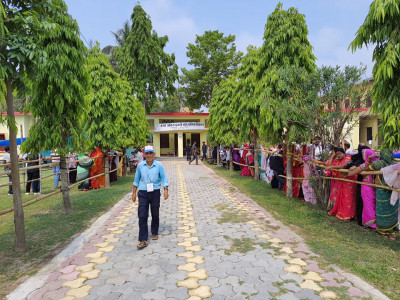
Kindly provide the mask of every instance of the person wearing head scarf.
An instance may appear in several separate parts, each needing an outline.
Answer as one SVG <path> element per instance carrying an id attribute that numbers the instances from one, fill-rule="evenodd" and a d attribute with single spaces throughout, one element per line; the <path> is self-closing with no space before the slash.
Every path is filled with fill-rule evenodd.
<path id="1" fill-rule="evenodd" d="M 376 192 L 375 187 L 365 185 L 361 185 L 361 195 L 363 203 L 362 220 L 363 228 L 376 230 Z M 361 150 L 364 163 L 356 167 L 356 166 L 350 168 L 348 175 L 354 175 L 359 173 L 365 170 L 366 163 L 370 164 L 374 161 L 379 160 L 376 158 L 376 154 L 371 148 Z M 374 183 L 372 175 L 364 175 L 361 181 L 368 183 Z"/>
<path id="2" fill-rule="evenodd" d="M 303 164 L 303 174 L 304 178 L 308 178 L 311 176 L 312 168 L 310 164 L 310 149 L 311 145 L 305 149 L 303 148 L 300 156 L 299 157 L 300 163 Z M 308 179 L 304 179 L 302 182 L 302 188 L 305 202 L 314 205 L 317 203 L 317 199 L 316 194 L 314 190 L 310 184 Z"/>
<path id="3" fill-rule="evenodd" d="M 357 167 L 363 164 L 364 163 L 364 159 L 363 158 L 362 153 L 364 149 L 370 149 L 369 147 L 364 144 L 359 144 L 357 154 L 352 155 L 351 158 L 351 163 L 350 161 L 346 168 Z M 356 211 L 357 221 L 358 225 L 363 226 L 362 218 L 363 206 L 363 202 L 361 194 L 361 185 L 358 184 L 357 187 L 356 209 Z M 361 181 L 365 178 L 361 175 L 357 174 L 357 181 Z"/>
<path id="4" fill-rule="evenodd" d="M 357 184 L 352 182 L 348 182 L 342 181 L 337 180 L 335 186 L 336 189 L 333 208 L 329 211 L 329 215 L 335 215 L 339 219 L 343 220 L 347 222 L 356 217 L 356 198 Z M 344 148 L 336 148 L 336 155 L 328 169 L 332 170 L 339 169 L 344 169 L 351 160 L 350 156 L 346 156 Z M 342 176 L 341 172 L 336 171 L 332 171 L 334 177 L 339 178 L 343 177 Z M 345 176 L 345 179 L 356 180 L 356 176 Z"/>
<path id="5" fill-rule="evenodd" d="M 239 152 L 237 144 L 234 144 L 233 147 L 232 154 L 233 162 L 235 162 L 234 166 L 234 170 L 236 171 L 240 171 L 240 165 L 238 165 L 240 162 L 240 152 Z"/>
<path id="6" fill-rule="evenodd" d="M 376 188 L 376 229 L 378 233 L 382 234 L 385 238 L 392 239 L 396 239 L 396 234 L 399 230 L 398 213 L 399 215 L 399 202 L 398 198 L 394 203 L 390 203 L 392 191 L 380 188 Z M 393 153 L 389 149 L 385 149 L 381 154 L 379 160 L 374 161 L 371 163 L 366 162 L 365 167 L 366 171 L 367 169 L 374 170 L 378 171 L 384 168 L 398 163 L 394 158 Z M 386 185 L 383 175 L 377 175 L 378 184 Z"/>
<path id="7" fill-rule="evenodd" d="M 300 194 L 299 180 L 300 174 L 300 163 L 298 160 L 299 150 L 293 143 L 292 145 L 292 177 L 293 177 L 292 184 L 292 191 L 293 197 L 298 198 Z M 285 172 L 287 169 L 287 153 L 285 153 L 284 160 Z M 283 189 L 286 195 L 287 189 L 287 180 L 285 180 L 285 184 L 283 188 Z"/>
<path id="8" fill-rule="evenodd" d="M 243 151 L 241 159 L 241 164 L 245 164 L 246 166 L 243 166 L 242 170 L 240 175 L 243 176 L 251 176 L 251 173 L 249 168 L 247 165 L 250 165 L 249 160 L 249 155 L 250 149 L 248 143 L 244 143 L 243 147 Z"/>
<path id="9" fill-rule="evenodd" d="M 259 145 L 259 151 L 258 155 L 259 167 L 260 167 L 259 172 L 260 179 L 269 183 L 266 175 L 267 167 L 267 163 L 266 154 L 262 145 Z"/>

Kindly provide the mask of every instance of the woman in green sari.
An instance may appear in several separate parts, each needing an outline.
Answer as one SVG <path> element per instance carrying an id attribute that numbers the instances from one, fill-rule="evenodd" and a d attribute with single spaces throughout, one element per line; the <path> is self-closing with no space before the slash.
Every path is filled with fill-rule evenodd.
<path id="1" fill-rule="evenodd" d="M 391 192 L 392 191 L 380 188 L 376 188 L 376 222 L 377 226 L 376 230 L 386 238 L 391 239 L 396 239 L 396 234 L 399 230 L 399 225 L 398 221 L 399 211 L 398 213 L 399 205 L 398 199 L 394 205 L 390 204 Z M 381 151 L 380 160 L 375 161 L 370 164 L 369 167 L 372 170 L 378 171 L 384 168 L 397 163 L 394 159 L 392 151 L 387 149 L 382 152 Z M 378 184 L 386 184 L 382 175 L 377 175 Z"/>

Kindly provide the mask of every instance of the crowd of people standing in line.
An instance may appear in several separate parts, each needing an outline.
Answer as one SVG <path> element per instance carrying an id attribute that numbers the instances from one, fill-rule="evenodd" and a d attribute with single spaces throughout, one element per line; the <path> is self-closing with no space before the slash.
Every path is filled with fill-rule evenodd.
<path id="1" fill-rule="evenodd" d="M 91 189 L 97 189 L 105 186 L 105 177 L 101 176 L 90 180 L 85 179 L 104 173 L 105 168 L 104 164 L 103 153 L 98 147 L 90 153 L 79 154 L 71 152 L 66 156 L 69 181 L 69 185 L 82 181 L 78 186 L 79 190 L 87 191 Z M 24 153 L 19 159 L 20 162 L 25 162 L 26 172 L 27 178 L 25 188 L 25 194 L 28 195 L 32 194 L 37 195 L 41 194 L 40 160 L 45 164 L 50 163 L 52 168 L 54 184 L 54 189 L 60 189 L 60 156 L 55 148 L 49 155 L 41 155 L 33 153 Z M 109 160 L 110 172 L 110 182 L 116 181 L 118 176 L 122 176 L 122 168 L 123 160 L 122 153 L 117 151 L 109 151 L 107 159 Z M 11 171 L 11 160 L 9 151 L 9 147 L 5 147 L 5 152 L 3 155 L 3 161 L 4 171 Z M 12 185 L 9 185 L 8 195 L 13 195 Z M 11 173 L 7 175 L 10 183 L 12 182 L 12 178 Z"/>
<path id="2" fill-rule="evenodd" d="M 306 203 L 313 205 L 317 205 L 317 194 L 314 188 L 318 188 L 312 178 L 319 176 L 331 177 L 329 201 L 327 207 L 329 215 L 335 216 L 339 219 L 349 223 L 353 218 L 367 230 L 376 231 L 386 238 L 394 240 L 399 229 L 399 203 L 400 193 L 377 186 L 388 186 L 396 189 L 400 189 L 400 163 L 394 159 L 400 157 L 400 151 L 383 150 L 379 155 L 372 149 L 363 144 L 359 145 L 357 150 L 350 150 L 350 143 L 344 142 L 344 148 L 331 145 L 323 147 L 319 137 L 315 137 L 311 144 L 298 145 L 293 144 L 290 150 L 293 156 L 292 171 L 293 196 L 302 200 Z M 272 188 L 278 188 L 286 193 L 287 183 L 285 178 L 287 167 L 287 149 L 281 145 L 276 145 L 265 151 L 262 146 L 258 146 L 260 151 L 258 156 L 260 179 L 270 183 Z M 221 163 L 233 161 L 233 169 L 240 172 L 241 176 L 254 176 L 254 144 L 245 143 L 239 147 L 235 144 L 228 147 L 221 147 L 220 152 Z M 381 171 L 383 175 L 359 174 L 363 171 Z M 354 181 L 364 182 L 371 185 L 358 184 Z M 338 170 L 347 168 L 347 173 Z"/>

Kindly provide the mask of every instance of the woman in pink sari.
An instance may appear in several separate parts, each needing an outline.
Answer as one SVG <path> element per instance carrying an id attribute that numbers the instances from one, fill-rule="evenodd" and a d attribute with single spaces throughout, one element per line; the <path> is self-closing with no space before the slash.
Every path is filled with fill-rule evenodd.
<path id="1" fill-rule="evenodd" d="M 374 187 L 365 185 L 361 185 L 361 194 L 363 202 L 362 221 L 364 228 L 368 229 L 376 230 L 376 191 Z M 378 160 L 376 153 L 371 149 L 363 149 L 362 153 L 364 161 L 370 164 L 374 161 Z M 365 163 L 357 167 L 352 167 L 348 173 L 350 176 L 355 175 L 359 173 L 365 169 Z M 374 183 L 372 175 L 363 175 L 363 182 L 370 183 Z"/>

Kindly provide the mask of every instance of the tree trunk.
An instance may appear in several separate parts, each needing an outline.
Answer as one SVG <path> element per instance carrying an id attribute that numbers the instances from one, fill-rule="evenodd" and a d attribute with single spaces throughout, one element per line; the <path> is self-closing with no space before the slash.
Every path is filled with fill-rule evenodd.
<path id="1" fill-rule="evenodd" d="M 289 143 L 289 137 L 290 127 L 287 132 L 286 143 L 287 147 L 286 152 L 287 163 L 286 166 L 286 177 L 287 175 L 286 183 L 287 181 L 286 190 L 286 196 L 289 197 L 293 197 L 293 185 L 292 168 L 293 164 L 292 155 L 292 148 L 290 144 Z"/>
<path id="2" fill-rule="evenodd" d="M 19 170 L 18 159 L 17 147 L 16 132 L 14 111 L 13 94 L 12 86 L 10 80 L 5 80 L 7 91 L 6 99 L 7 109 L 7 117 L 11 119 L 8 123 L 9 125 L 9 138 L 10 146 L 11 168 L 12 184 L 13 194 L 14 214 L 15 236 L 15 249 L 18 251 L 22 251 L 26 250 L 26 240 L 24 222 L 24 213 L 22 203 L 20 184 Z"/>
<path id="3" fill-rule="evenodd" d="M 68 172 L 66 164 L 66 156 L 64 155 L 60 155 L 60 165 L 61 187 L 63 202 L 64 209 L 66 213 L 71 213 L 72 209 L 70 201 L 69 189 L 68 184 L 69 179 Z"/>
<path id="4" fill-rule="evenodd" d="M 229 171 L 233 171 L 234 170 L 233 165 L 233 147 L 231 147 L 230 152 L 230 160 Z"/>
<path id="5" fill-rule="evenodd" d="M 220 146 L 218 143 L 217 150 L 217 166 L 220 166 L 220 154 L 219 150 Z"/>
<path id="6" fill-rule="evenodd" d="M 110 180 L 109 167 L 110 163 L 109 165 L 109 160 L 107 155 L 105 155 L 105 188 L 110 188 Z"/>
<path id="7" fill-rule="evenodd" d="M 126 151 L 125 147 L 123 150 L 123 175 L 121 176 L 125 177 L 127 176 L 128 162 Z"/>
<path id="8" fill-rule="evenodd" d="M 254 158 L 254 180 L 258 181 L 260 177 L 259 176 L 259 164 L 258 155 L 259 153 L 257 143 L 258 138 L 257 135 L 257 131 L 255 128 L 254 133 L 254 154 L 253 152 Z"/>

